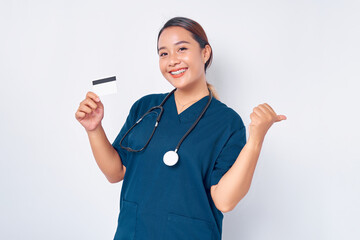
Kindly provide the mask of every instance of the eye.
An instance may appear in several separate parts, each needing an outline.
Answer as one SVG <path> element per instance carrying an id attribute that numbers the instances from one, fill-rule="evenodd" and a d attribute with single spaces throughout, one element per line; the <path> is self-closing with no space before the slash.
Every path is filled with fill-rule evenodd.
<path id="1" fill-rule="evenodd" d="M 184 49 L 184 50 L 188 49 L 185 47 L 181 47 L 180 50 Z"/>
<path id="2" fill-rule="evenodd" d="M 162 54 L 166 54 L 167 53 L 162 53 L 159 55 L 160 57 L 165 56 Z"/>

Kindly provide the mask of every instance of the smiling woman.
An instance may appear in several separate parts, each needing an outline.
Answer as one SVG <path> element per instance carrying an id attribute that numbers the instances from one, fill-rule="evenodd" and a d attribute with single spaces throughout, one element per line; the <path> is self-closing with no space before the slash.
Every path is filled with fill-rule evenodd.
<path id="1" fill-rule="evenodd" d="M 175 17 L 166 22 L 158 34 L 157 50 L 160 70 L 165 79 L 175 88 L 169 92 L 148 94 L 138 99 L 131 107 L 127 118 L 114 142 L 110 144 L 100 123 L 105 109 L 95 93 L 89 92 L 76 113 L 76 117 L 87 131 L 94 156 L 100 168 L 110 182 L 115 183 L 123 180 L 120 201 L 120 209 L 117 228 L 114 239 L 145 240 L 178 240 L 188 239 L 221 240 L 223 212 L 230 211 L 248 191 L 263 139 L 267 130 L 274 122 L 284 119 L 283 115 L 277 116 L 269 105 L 263 104 L 256 107 L 251 115 L 250 133 L 249 142 L 246 141 L 246 129 L 241 117 L 231 108 L 220 101 L 212 86 L 207 82 L 205 73 L 212 60 L 212 49 L 202 28 L 196 21 L 182 17 Z"/>
<path id="2" fill-rule="evenodd" d="M 199 99 L 208 94 L 207 88 L 210 88 L 216 99 L 219 99 L 214 87 L 206 81 L 205 74 L 212 61 L 213 52 L 205 32 L 200 24 L 191 19 L 180 17 L 175 17 L 168 21 L 159 32 L 157 41 L 158 43 L 157 51 L 159 56 L 159 63 L 160 69 L 163 75 L 173 86 L 177 88 L 175 94 L 178 105 L 184 106 L 190 104 L 192 99 Z M 180 103 L 186 103 L 184 105 Z"/>

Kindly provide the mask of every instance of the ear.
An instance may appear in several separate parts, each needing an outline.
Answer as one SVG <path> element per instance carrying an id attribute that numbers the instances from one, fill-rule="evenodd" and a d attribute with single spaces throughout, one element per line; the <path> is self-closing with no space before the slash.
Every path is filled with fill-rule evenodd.
<path id="1" fill-rule="evenodd" d="M 202 56 L 204 64 L 209 60 L 210 56 L 212 50 L 210 46 L 207 44 L 203 50 L 202 48 Z"/>

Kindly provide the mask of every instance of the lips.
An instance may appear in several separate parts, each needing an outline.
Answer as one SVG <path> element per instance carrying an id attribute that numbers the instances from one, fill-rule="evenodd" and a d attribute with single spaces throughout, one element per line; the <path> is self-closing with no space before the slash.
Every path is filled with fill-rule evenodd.
<path id="1" fill-rule="evenodd" d="M 170 71 L 169 72 L 169 73 L 179 71 L 177 70 L 187 69 L 187 67 L 183 67 L 183 68 L 174 69 Z"/>
<path id="2" fill-rule="evenodd" d="M 175 78 L 179 78 L 183 76 L 187 71 L 188 68 L 179 68 L 175 70 L 173 70 L 169 72 L 172 77 Z M 173 74 L 170 72 L 175 72 L 180 71 L 182 70 L 186 70 L 182 72 L 177 74 Z"/>

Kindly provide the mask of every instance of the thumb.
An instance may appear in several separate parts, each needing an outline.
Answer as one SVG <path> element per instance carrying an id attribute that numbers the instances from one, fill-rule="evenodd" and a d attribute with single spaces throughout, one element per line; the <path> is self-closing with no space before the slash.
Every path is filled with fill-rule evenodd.
<path id="1" fill-rule="evenodd" d="M 97 101 L 99 102 L 95 102 L 99 105 L 97 106 L 103 109 L 104 107 L 103 102 L 102 104 L 101 100 Z"/>
<path id="2" fill-rule="evenodd" d="M 284 115 L 277 115 L 277 118 L 275 122 L 278 122 L 282 120 L 286 120 L 288 118 Z"/>

